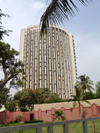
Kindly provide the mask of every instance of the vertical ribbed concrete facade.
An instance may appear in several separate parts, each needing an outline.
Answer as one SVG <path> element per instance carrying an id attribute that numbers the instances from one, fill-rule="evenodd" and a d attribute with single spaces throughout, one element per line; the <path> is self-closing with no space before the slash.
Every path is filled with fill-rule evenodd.
<path id="1" fill-rule="evenodd" d="M 56 93 L 60 96 L 58 97 L 65 99 L 70 98 L 70 94 L 73 93 L 74 93 L 74 87 L 76 80 L 76 76 L 75 57 L 75 52 L 74 47 L 73 38 L 72 34 L 67 33 L 66 31 L 58 27 L 54 26 L 50 26 L 50 29 L 47 30 L 47 34 L 41 37 L 40 34 L 40 32 L 41 26 L 39 25 L 35 26 L 32 26 L 25 28 L 21 30 L 20 47 L 20 54 L 19 59 L 23 61 L 25 69 L 26 75 L 26 88 L 30 88 L 34 89 L 39 88 L 46 88 L 51 89 L 49 90 Z M 18 88 L 18 89 L 20 92 L 22 88 Z"/>

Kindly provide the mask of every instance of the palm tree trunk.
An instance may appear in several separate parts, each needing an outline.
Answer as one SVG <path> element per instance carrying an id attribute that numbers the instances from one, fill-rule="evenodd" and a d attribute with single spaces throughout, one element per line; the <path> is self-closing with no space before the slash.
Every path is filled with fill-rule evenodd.
<path id="1" fill-rule="evenodd" d="M 79 102 L 79 110 L 80 120 L 81 118 L 81 109 L 80 100 Z"/>

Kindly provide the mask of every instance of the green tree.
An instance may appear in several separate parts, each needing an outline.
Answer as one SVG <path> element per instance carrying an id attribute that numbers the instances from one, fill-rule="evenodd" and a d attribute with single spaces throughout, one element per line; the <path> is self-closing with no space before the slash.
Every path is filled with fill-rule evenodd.
<path id="1" fill-rule="evenodd" d="M 76 101 L 73 101 L 73 107 L 75 108 L 77 105 L 78 103 L 79 107 L 79 110 L 80 114 L 79 112 L 80 116 L 80 120 L 81 118 L 81 101 L 84 101 L 90 104 L 89 101 L 88 101 L 84 99 L 85 95 L 80 87 L 75 86 L 75 94 L 71 94 L 71 97 Z"/>
<path id="2" fill-rule="evenodd" d="M 24 68 L 23 68 L 24 66 L 22 62 L 17 60 L 17 56 L 19 55 L 19 52 L 12 48 L 12 50 L 10 46 L 10 45 L 0 41 L 0 66 L 4 74 L 4 78 L 0 84 L 0 92 L 6 84 L 6 83 L 12 79 L 11 84 L 14 85 L 16 84 L 14 83 L 18 81 L 18 74 L 23 73 L 24 73 Z"/>
<path id="3" fill-rule="evenodd" d="M 11 17 L 7 14 L 2 13 L 2 10 L 0 8 L 0 40 L 2 40 L 4 35 L 5 35 L 9 36 L 9 32 L 11 32 L 11 30 L 5 30 L 3 26 L 2 25 L 2 17 Z"/>
<path id="4" fill-rule="evenodd" d="M 96 95 L 92 92 L 85 92 L 84 95 L 85 93 L 84 100 L 95 99 L 96 97 Z"/>
<path id="5" fill-rule="evenodd" d="M 59 98 L 57 94 L 53 93 L 46 88 L 41 88 L 37 89 L 33 89 L 35 90 L 29 89 L 23 89 L 22 92 L 18 92 L 14 95 L 14 99 L 18 104 L 18 108 L 19 106 L 20 110 L 25 111 L 27 111 L 26 106 L 31 110 L 32 106 L 35 104 L 50 103 L 56 102 L 60 102 L 64 101 L 60 98 Z"/>
<path id="6" fill-rule="evenodd" d="M 51 118 L 54 120 L 52 121 L 58 120 L 58 121 L 62 120 L 66 120 L 65 116 L 64 115 L 63 111 L 57 110 L 53 113 L 55 114 L 51 114 L 55 117 Z"/>
<path id="7" fill-rule="evenodd" d="M 44 13 L 43 14 L 40 21 L 41 25 L 42 25 L 41 30 L 41 34 L 44 33 L 49 26 L 49 24 L 53 25 L 54 23 L 54 25 L 62 23 L 63 25 L 63 19 L 65 19 L 69 20 L 69 16 L 71 16 L 75 14 L 75 11 L 78 11 L 78 9 L 75 3 L 74 4 L 74 0 L 51 0 L 51 2 Z M 77 0 L 80 2 L 84 5 L 89 2 L 93 0 Z"/>
<path id="8" fill-rule="evenodd" d="M 56 93 L 53 93 L 48 88 L 39 88 L 34 90 L 34 94 L 35 94 L 35 92 L 41 93 L 40 94 L 37 94 L 35 95 L 36 96 L 36 99 L 39 99 L 37 100 L 37 103 L 39 103 L 38 101 L 42 101 L 40 103 L 49 103 L 50 102 L 50 103 L 55 101 L 56 102 L 59 101 L 60 102 L 63 100 L 58 97 L 58 95 Z M 41 97 L 41 98 L 40 97 Z M 40 100 L 39 100 L 40 99 Z"/>
<path id="9" fill-rule="evenodd" d="M 20 100 L 21 98 L 22 93 L 19 91 L 14 95 L 14 100 Z"/>
<path id="10" fill-rule="evenodd" d="M 54 98 L 49 98 L 44 101 L 44 103 L 54 103 L 63 102 L 65 101 L 58 97 L 57 98 L 53 97 Z"/>
<path id="11" fill-rule="evenodd" d="M 44 103 L 44 97 L 41 89 L 34 89 L 33 92 L 35 99 L 35 104 L 40 104 Z"/>
<path id="12" fill-rule="evenodd" d="M 47 88 L 38 88 L 35 90 L 37 90 L 42 93 L 43 101 L 50 96 L 50 90 Z"/>
<path id="13" fill-rule="evenodd" d="M 21 111 L 27 111 L 26 105 L 31 111 L 32 106 L 35 104 L 40 104 L 44 102 L 42 92 L 41 93 L 40 89 L 33 89 L 35 90 L 29 89 L 23 89 L 22 92 L 17 92 L 14 96 L 14 100 L 18 102 L 18 107 L 19 107 Z"/>
<path id="14" fill-rule="evenodd" d="M 20 108 L 23 107 L 25 108 L 27 105 L 29 109 L 31 109 L 31 105 L 35 104 L 35 97 L 32 89 L 23 89 L 23 91 L 21 93 L 21 98 L 19 100 L 19 106 Z"/>
<path id="15" fill-rule="evenodd" d="M 65 101 L 58 97 L 59 96 L 55 93 L 51 93 L 47 96 L 49 97 L 45 99 L 44 102 L 45 103 L 52 103 L 63 102 Z"/>
<path id="16" fill-rule="evenodd" d="M 17 109 L 20 109 L 21 111 L 19 101 L 20 101 L 22 93 L 19 91 L 14 95 L 14 96 L 13 100 L 16 101 L 17 105 Z"/>
<path id="17" fill-rule="evenodd" d="M 78 81 L 76 82 L 76 86 L 82 90 L 84 94 L 84 91 L 85 93 L 87 89 L 89 92 L 93 92 L 91 91 L 95 89 L 92 87 L 93 83 L 92 79 L 91 81 L 89 77 L 85 75 L 82 75 L 78 77 Z"/>
<path id="18" fill-rule="evenodd" d="M 9 94 L 9 90 L 11 89 L 7 88 L 4 88 L 0 93 L 0 106 L 3 105 L 5 105 L 6 101 L 10 101 L 11 95 Z"/>
<path id="19" fill-rule="evenodd" d="M 7 101 L 5 105 L 6 110 L 8 110 L 12 112 L 14 112 L 18 109 L 17 108 L 18 103 L 16 101 L 12 100 L 8 101 Z"/>
<path id="20" fill-rule="evenodd" d="M 98 82 L 97 83 L 95 86 L 96 88 L 96 97 L 99 98 L 100 98 L 100 81 Z"/>

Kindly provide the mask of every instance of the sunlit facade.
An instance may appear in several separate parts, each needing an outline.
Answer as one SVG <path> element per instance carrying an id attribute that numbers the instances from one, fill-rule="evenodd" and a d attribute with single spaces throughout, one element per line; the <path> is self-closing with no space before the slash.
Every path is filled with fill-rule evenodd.
<path id="1" fill-rule="evenodd" d="M 73 35 L 68 33 L 64 30 L 61 28 L 54 26 L 50 26 L 50 29 L 47 30 L 47 34 L 45 34 L 41 39 L 40 32 L 41 26 L 39 25 L 35 25 L 37 26 L 32 26 L 22 29 L 21 28 L 20 47 L 20 54 L 19 59 L 23 61 L 25 69 L 26 75 L 26 84 L 25 88 L 30 88 L 34 89 L 39 88 L 48 88 L 53 92 L 54 92 L 58 94 L 60 98 L 65 99 L 70 98 L 70 94 L 73 93 L 74 93 L 74 87 L 76 80 L 76 79 L 75 52 L 73 40 Z M 23 89 L 24 88 L 18 88 L 19 91 Z"/>

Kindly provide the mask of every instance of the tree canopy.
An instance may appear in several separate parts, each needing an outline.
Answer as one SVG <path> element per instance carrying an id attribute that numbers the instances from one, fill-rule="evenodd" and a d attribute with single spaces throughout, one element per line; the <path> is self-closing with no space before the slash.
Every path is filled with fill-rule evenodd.
<path id="1" fill-rule="evenodd" d="M 3 26 L 2 25 L 2 17 L 11 17 L 7 14 L 2 13 L 2 10 L 0 8 L 0 40 L 2 40 L 4 35 L 5 35 L 9 36 L 9 32 L 11 32 L 11 30 L 5 30 Z"/>
<path id="2" fill-rule="evenodd" d="M 99 98 L 100 98 L 100 81 L 98 82 L 97 83 L 95 86 L 96 88 L 96 97 Z"/>
<path id="3" fill-rule="evenodd" d="M 95 89 L 91 86 L 93 86 L 93 81 L 91 80 L 90 79 L 88 76 L 84 75 L 80 75 L 78 78 L 77 83 L 76 81 L 76 86 L 79 88 L 84 92 L 86 92 L 87 89 L 89 92 L 93 92 L 91 91 Z"/>
<path id="4" fill-rule="evenodd" d="M 85 93 L 84 100 L 95 99 L 96 99 L 96 94 L 95 94 L 92 92 L 85 92 L 84 95 Z"/>
<path id="5" fill-rule="evenodd" d="M 39 88 L 37 89 L 32 90 L 34 89 L 23 89 L 22 92 L 17 92 L 14 96 L 14 100 L 17 101 L 18 105 L 21 111 L 22 109 L 22 111 L 25 110 L 26 112 L 26 105 L 29 109 L 30 111 L 32 107 L 34 104 L 51 103 L 54 103 L 55 101 L 58 102 L 62 102 L 63 100 L 59 98 L 57 94 L 53 93 L 50 91 L 48 90 L 50 89 L 44 88 Z"/>
<path id="6" fill-rule="evenodd" d="M 2 90 L 6 83 L 12 79 L 11 83 L 14 84 L 18 79 L 18 74 L 20 73 L 24 73 L 24 68 L 23 68 L 24 66 L 22 62 L 20 61 L 18 61 L 17 57 L 19 54 L 19 52 L 12 48 L 11 48 L 10 44 L 6 43 L 0 41 L 0 65 L 2 72 L 3 70 L 4 75 L 4 79 L 2 79 L 2 82 L 0 84 L 0 91 Z"/>
<path id="7" fill-rule="evenodd" d="M 8 88 L 4 88 L 0 93 L 0 106 L 3 105 L 5 105 L 6 101 L 10 101 L 11 97 L 10 93 L 9 95 L 9 90 L 11 89 Z"/>

